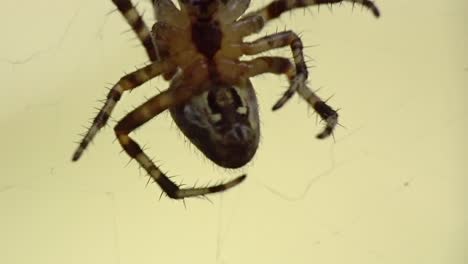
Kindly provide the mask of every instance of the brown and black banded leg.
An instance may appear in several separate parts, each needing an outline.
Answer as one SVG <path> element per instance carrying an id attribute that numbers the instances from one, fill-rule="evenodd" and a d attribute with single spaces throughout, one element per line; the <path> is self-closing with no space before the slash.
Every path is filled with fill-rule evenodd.
<path id="1" fill-rule="evenodd" d="M 251 43 L 243 43 L 241 47 L 242 51 L 245 55 L 253 55 L 273 49 L 288 46 L 290 46 L 295 64 L 295 73 L 294 77 L 290 82 L 290 87 L 277 102 L 273 107 L 273 111 L 282 107 L 294 94 L 300 86 L 304 86 L 308 76 L 307 67 L 304 60 L 302 40 L 293 31 L 285 31 L 261 38 Z"/>
<path id="2" fill-rule="evenodd" d="M 288 79 L 288 81 L 292 81 L 295 75 L 295 70 L 294 66 L 289 59 L 281 57 L 266 56 L 262 56 L 254 59 L 250 61 L 242 61 L 241 63 L 246 65 L 248 72 L 246 73 L 246 77 L 249 78 L 266 73 L 279 74 L 284 74 Z"/>
<path id="3" fill-rule="evenodd" d="M 93 121 L 91 126 L 81 141 L 72 158 L 73 161 L 77 161 L 81 156 L 83 152 L 98 132 L 107 122 L 115 106 L 120 99 L 124 91 L 128 91 L 137 87 L 149 80 L 165 72 L 171 68 L 162 62 L 155 62 L 124 76 L 112 87 L 107 96 L 105 103 Z"/>
<path id="4" fill-rule="evenodd" d="M 232 25 L 232 34 L 236 34 L 241 38 L 252 34 L 257 33 L 263 29 L 265 24 L 265 23 L 264 19 L 260 16 L 255 16 L 257 15 L 249 16 L 251 15 L 244 17 L 237 21 Z"/>
<path id="5" fill-rule="evenodd" d="M 164 32 L 165 28 L 171 27 L 169 24 L 168 26 L 166 22 L 157 22 L 152 26 L 152 31 L 154 35 L 154 40 L 157 47 L 159 58 L 163 61 L 169 58 L 170 55 L 169 50 L 169 45 L 168 40 L 164 38 L 164 34 L 160 34 L 160 32 Z M 165 80 L 171 80 L 177 71 L 177 68 L 175 68 L 170 72 L 166 72 L 163 76 Z M 154 7 L 157 8 L 157 6 Z"/>
<path id="6" fill-rule="evenodd" d="M 159 56 L 157 47 L 155 44 L 149 29 L 136 9 L 132 4 L 130 0 L 111 0 L 116 6 L 119 11 L 124 17 L 133 30 L 144 47 L 151 61 L 159 61 Z"/>
<path id="7" fill-rule="evenodd" d="M 248 16 L 256 15 L 260 16 L 264 19 L 265 23 L 278 17 L 282 14 L 293 9 L 319 5 L 341 3 L 346 2 L 354 4 L 359 4 L 367 8 L 372 12 L 375 17 L 379 17 L 380 13 L 376 5 L 372 1 L 368 0 L 276 0 L 262 8 L 247 15 Z"/>
<path id="8" fill-rule="evenodd" d="M 305 86 L 301 86 L 298 90 L 299 95 L 312 107 L 326 124 L 325 128 L 322 132 L 317 135 L 317 138 L 323 139 L 329 136 L 333 133 L 334 129 L 338 123 L 338 113 L 317 96 L 309 87 Z"/>
<path id="9" fill-rule="evenodd" d="M 127 154 L 138 162 L 145 170 L 149 175 L 161 188 L 170 198 L 177 199 L 182 199 L 188 197 L 201 196 L 212 193 L 221 192 L 226 190 L 242 182 L 246 178 L 245 174 L 226 183 L 208 187 L 196 188 L 181 188 L 169 179 L 154 163 L 143 151 L 139 146 L 128 134 L 163 111 L 176 104 L 188 99 L 190 95 L 186 93 L 177 93 L 172 90 L 167 90 L 155 96 L 148 101 L 131 112 L 118 122 L 114 129 L 119 142 Z"/>
<path id="10" fill-rule="evenodd" d="M 323 101 L 309 88 L 305 85 L 298 87 L 298 92 L 303 99 L 314 109 L 326 124 L 325 129 L 317 135 L 317 138 L 322 139 L 327 137 L 332 134 L 335 127 L 338 122 L 338 113 L 334 110 Z M 248 64 L 249 71 L 247 74 L 248 77 L 253 77 L 264 73 L 285 74 L 289 80 L 293 79 L 295 72 L 294 67 L 288 59 L 280 57 L 261 57 L 243 63 Z"/>

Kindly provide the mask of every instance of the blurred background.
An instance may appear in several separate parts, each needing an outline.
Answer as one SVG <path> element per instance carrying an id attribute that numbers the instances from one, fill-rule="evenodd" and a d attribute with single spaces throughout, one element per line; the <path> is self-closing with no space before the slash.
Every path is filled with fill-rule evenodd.
<path id="1" fill-rule="evenodd" d="M 270 24 L 261 35 L 288 28 L 302 35 L 311 70 L 311 84 L 334 107 L 340 109 L 342 127 L 336 130 L 335 139 L 318 140 L 314 137 L 323 127 L 312 112 L 296 95 L 282 110 L 272 113 L 270 109 L 287 85 L 283 77 L 264 75 L 253 80 L 261 104 L 262 140 L 254 161 L 241 171 L 229 171 L 216 167 L 186 141 L 166 112 L 136 132 L 135 137 L 176 181 L 186 184 L 214 182 L 231 178 L 246 172 L 249 178 L 241 185 L 223 194 L 209 196 L 211 202 L 201 199 L 187 199 L 185 204 L 164 197 L 159 201 L 160 189 L 154 184 L 146 185 L 148 179 L 120 148 L 110 128 L 104 129 L 77 164 L 70 161 L 80 133 L 84 132 L 109 87 L 123 75 L 146 63 L 145 53 L 123 19 L 108 0 L 56 0 L 46 1 L 4 0 L 0 12 L 2 39 L 0 53 L 1 94 L 0 99 L 1 148 L 0 157 L 0 264 L 109 263 L 270 263 L 400 263 L 444 263 L 459 264 L 468 262 L 467 154 L 468 110 L 466 105 L 468 77 L 467 1 L 377 1 L 383 16 L 376 20 L 369 11 L 347 4 L 295 11 Z M 168 85 L 162 81 L 154 80 L 124 97 L 114 113 L 111 126 L 127 112 Z M 148 23 L 154 22 L 150 2 L 139 0 L 138 7 Z M 288 48 L 268 53 L 290 57 Z M 255 0 L 250 10 L 270 2 Z"/>

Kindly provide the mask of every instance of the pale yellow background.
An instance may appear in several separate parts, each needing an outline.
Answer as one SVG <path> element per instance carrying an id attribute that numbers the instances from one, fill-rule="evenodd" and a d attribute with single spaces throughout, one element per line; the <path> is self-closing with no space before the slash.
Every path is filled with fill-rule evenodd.
<path id="1" fill-rule="evenodd" d="M 341 123 L 347 128 L 337 128 L 335 139 L 320 141 L 313 137 L 322 127 L 303 102 L 295 98 L 280 111 L 273 113 L 269 109 L 287 85 L 283 77 L 263 76 L 254 80 L 261 106 L 263 133 L 261 145 L 253 163 L 245 169 L 249 176 L 245 182 L 225 194 L 210 196 L 212 203 L 197 199 L 188 199 L 185 204 L 164 198 L 158 201 L 160 189 L 152 184 L 145 188 L 147 177 L 140 174 L 134 161 L 125 167 L 129 159 L 114 140 L 112 129 L 104 129 L 79 163 L 71 164 L 70 158 L 80 134 L 106 94 L 104 87 L 146 61 L 145 54 L 131 32 L 122 34 L 128 27 L 118 13 L 106 14 L 114 8 L 109 0 L 61 0 L 45 1 L 3 0 L 0 15 L 1 48 L 0 53 L 1 92 L 0 99 L 1 148 L 0 155 L 0 264 L 123 263 L 269 263 L 325 264 L 332 263 L 459 264 L 468 262 L 467 154 L 468 110 L 466 105 L 468 77 L 468 5 L 465 0 L 445 1 L 378 0 L 383 17 L 377 20 L 367 11 L 349 5 L 317 8 L 286 15 L 265 30 L 268 34 L 287 27 L 302 34 L 311 66 L 310 84 L 325 98 L 334 95 L 329 104 L 341 109 Z M 224 180 L 242 172 L 230 172 L 217 168 L 187 143 L 165 113 L 137 132 L 136 137 L 176 180 L 188 184 Z M 124 97 L 113 117 L 118 118 L 166 85 L 158 80 Z M 146 10 L 145 19 L 153 21 L 149 3 L 140 0 L 139 10 Z M 269 54 L 290 55 L 287 49 Z M 258 7 L 267 1 L 254 1 Z"/>

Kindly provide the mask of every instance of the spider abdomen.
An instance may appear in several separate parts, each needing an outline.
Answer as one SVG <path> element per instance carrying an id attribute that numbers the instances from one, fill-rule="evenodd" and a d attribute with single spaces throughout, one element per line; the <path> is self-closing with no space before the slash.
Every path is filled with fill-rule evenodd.
<path id="1" fill-rule="evenodd" d="M 249 81 L 244 87 L 239 87 L 223 84 L 217 84 L 207 91 L 193 98 L 186 103 L 170 109 L 171 115 L 177 125 L 188 139 L 207 157 L 218 165 L 227 168 L 237 168 L 241 167 L 250 161 L 253 157 L 258 147 L 260 130 L 259 123 L 258 109 L 256 95 Z"/>

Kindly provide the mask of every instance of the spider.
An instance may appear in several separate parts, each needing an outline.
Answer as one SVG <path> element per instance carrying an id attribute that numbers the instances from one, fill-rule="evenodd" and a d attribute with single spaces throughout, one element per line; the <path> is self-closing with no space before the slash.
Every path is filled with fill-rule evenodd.
<path id="1" fill-rule="evenodd" d="M 306 84 L 308 73 L 303 54 L 303 46 L 300 37 L 292 31 L 285 31 L 266 36 L 251 42 L 243 42 L 244 37 L 259 32 L 268 23 L 284 13 L 297 8 L 345 2 L 363 5 L 378 18 L 380 10 L 369 0 L 276 0 L 253 12 L 244 14 L 251 0 L 178 0 L 179 8 L 170 0 L 155 0 L 153 4 L 157 21 L 150 30 L 129 0 L 112 0 L 140 40 L 150 59 L 150 64 L 124 76 L 110 89 L 104 104 L 74 153 L 72 160 L 77 161 L 97 133 L 107 122 L 114 108 L 124 92 L 134 89 L 153 78 L 161 75 L 170 82 L 168 89 L 154 96 L 122 118 L 114 128 L 115 135 L 126 153 L 139 164 L 170 198 L 179 199 L 224 191 L 237 185 L 245 179 L 245 174 L 223 184 L 205 187 L 181 188 L 161 171 L 129 134 L 165 110 L 169 110 L 176 124 L 192 143 L 210 160 L 222 167 L 229 168 L 239 168 L 249 162 L 257 150 L 260 132 L 257 99 L 249 78 L 266 73 L 286 75 L 290 86 L 272 108 L 278 110 L 297 92 L 318 114 L 325 123 L 325 128 L 316 137 L 322 139 L 331 135 L 338 121 L 338 114 L 315 94 Z M 239 59 L 245 55 L 256 55 L 270 50 L 288 46 L 292 50 L 292 60 L 283 57 L 263 56 L 247 61 Z"/>

